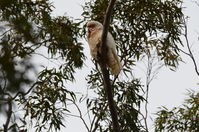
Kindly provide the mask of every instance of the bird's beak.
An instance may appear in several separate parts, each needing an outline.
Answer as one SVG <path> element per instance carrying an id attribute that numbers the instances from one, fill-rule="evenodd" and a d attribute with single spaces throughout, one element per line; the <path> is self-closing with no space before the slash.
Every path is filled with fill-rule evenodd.
<path id="1" fill-rule="evenodd" d="M 93 28 L 89 27 L 88 28 L 88 33 L 91 33 L 93 30 Z"/>
<path id="2" fill-rule="evenodd" d="M 88 29 L 88 33 L 91 33 L 90 29 Z"/>

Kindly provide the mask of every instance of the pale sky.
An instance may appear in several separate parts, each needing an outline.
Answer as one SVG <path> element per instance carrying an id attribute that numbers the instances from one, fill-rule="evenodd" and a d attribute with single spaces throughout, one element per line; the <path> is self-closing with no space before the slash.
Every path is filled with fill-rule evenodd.
<path id="1" fill-rule="evenodd" d="M 199 83 L 198 76 L 196 76 L 192 62 L 187 56 L 183 55 L 183 60 L 184 58 L 185 63 L 180 63 L 179 67 L 175 73 L 167 68 L 162 68 L 156 78 L 152 82 L 150 87 L 149 96 L 149 102 L 148 109 L 150 117 L 154 120 L 154 113 L 158 111 L 158 107 L 165 106 L 168 108 L 171 108 L 175 106 L 178 106 L 183 103 L 186 94 L 188 89 L 198 89 L 197 83 Z M 190 17 L 188 26 L 189 30 L 189 34 L 190 42 L 195 55 L 199 57 L 199 43 L 198 39 L 199 33 L 199 16 L 198 18 L 199 7 L 192 2 L 188 1 L 185 5 L 187 8 L 184 9 L 184 13 Z M 84 4 L 85 0 L 50 0 L 54 2 L 55 9 L 52 15 L 62 15 L 67 14 L 67 16 L 72 16 L 75 18 L 81 18 L 82 8 L 80 6 Z M 86 92 L 86 83 L 85 78 L 87 74 L 90 70 L 93 65 L 90 60 L 90 56 L 87 43 L 83 40 L 84 45 L 85 49 L 84 52 L 87 57 L 85 64 L 87 65 L 83 69 L 79 70 L 77 75 L 76 73 L 76 84 L 70 84 L 70 87 L 85 94 Z M 68 131 L 69 132 L 87 132 L 83 124 L 80 119 L 73 117 L 66 117 L 65 121 L 66 128 L 62 128 L 62 132 Z M 140 77 L 144 77 L 144 72 L 137 67 L 137 72 Z M 149 118 L 149 124 L 150 132 L 153 132 L 152 122 Z M 82 105 L 82 108 L 85 112 L 85 106 Z M 141 65 L 142 63 L 138 66 L 144 68 L 144 65 Z M 70 109 L 74 109 L 75 114 L 75 107 Z M 199 62 L 199 60 L 196 61 Z"/>

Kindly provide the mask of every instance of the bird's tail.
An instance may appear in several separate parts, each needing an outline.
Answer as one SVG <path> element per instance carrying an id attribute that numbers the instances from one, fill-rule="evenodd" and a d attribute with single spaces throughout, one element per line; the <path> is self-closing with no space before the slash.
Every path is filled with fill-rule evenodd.
<path id="1" fill-rule="evenodd" d="M 121 65 L 119 57 L 117 55 L 115 50 L 114 49 L 110 49 L 108 52 L 107 58 L 108 58 L 107 64 L 109 68 L 112 75 L 118 75 L 122 69 L 122 65 Z"/>

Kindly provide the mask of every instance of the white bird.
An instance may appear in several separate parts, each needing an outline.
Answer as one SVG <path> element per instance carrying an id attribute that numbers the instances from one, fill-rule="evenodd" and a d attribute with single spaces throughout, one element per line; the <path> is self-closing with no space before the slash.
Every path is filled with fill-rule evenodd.
<path id="1" fill-rule="evenodd" d="M 100 53 L 101 35 L 102 37 L 103 26 L 102 24 L 96 21 L 89 21 L 86 26 L 87 26 L 88 30 L 87 35 L 87 39 L 90 49 L 91 56 L 96 60 L 97 60 L 97 54 Z M 111 74 L 114 75 L 118 75 L 120 72 L 122 68 L 122 66 L 120 62 L 119 58 L 116 52 L 116 44 L 111 34 L 108 32 L 106 41 L 107 49 L 107 65 L 110 70 Z"/>

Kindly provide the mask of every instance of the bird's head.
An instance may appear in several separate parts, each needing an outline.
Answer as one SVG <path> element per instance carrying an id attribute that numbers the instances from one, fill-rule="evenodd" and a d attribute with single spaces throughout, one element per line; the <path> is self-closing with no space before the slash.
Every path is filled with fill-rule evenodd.
<path id="1" fill-rule="evenodd" d="M 91 33 L 95 31 L 100 30 L 104 27 L 103 26 L 100 22 L 96 21 L 89 21 L 86 26 L 88 30 L 88 33 Z"/>

